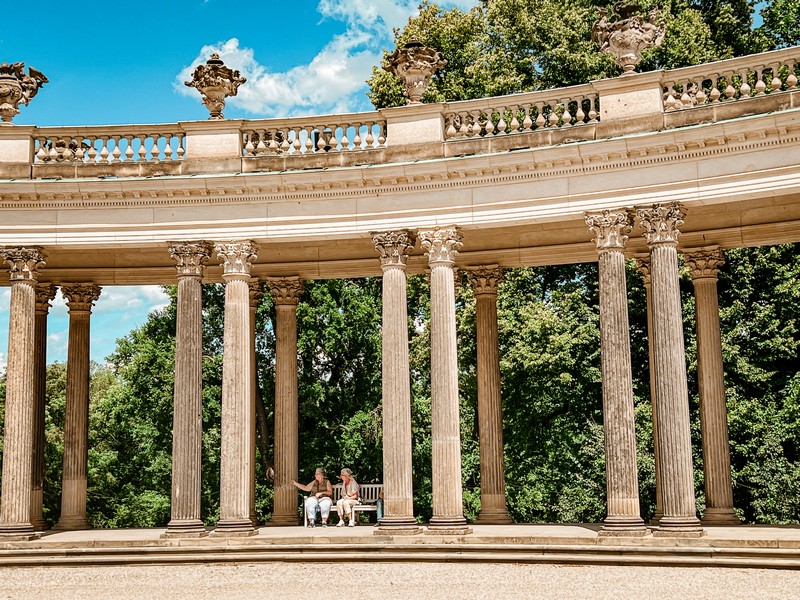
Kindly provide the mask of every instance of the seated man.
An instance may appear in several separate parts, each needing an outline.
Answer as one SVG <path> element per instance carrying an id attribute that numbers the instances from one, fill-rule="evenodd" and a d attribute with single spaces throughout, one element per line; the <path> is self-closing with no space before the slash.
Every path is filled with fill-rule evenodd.
<path id="1" fill-rule="evenodd" d="M 357 482 L 352 476 L 352 471 L 348 468 L 343 468 L 340 473 L 342 481 L 342 489 L 341 498 L 336 502 L 336 507 L 339 518 L 338 528 L 344 526 L 344 514 L 346 514 L 349 520 L 349 526 L 355 526 L 352 507 L 359 503 L 359 487 Z"/>

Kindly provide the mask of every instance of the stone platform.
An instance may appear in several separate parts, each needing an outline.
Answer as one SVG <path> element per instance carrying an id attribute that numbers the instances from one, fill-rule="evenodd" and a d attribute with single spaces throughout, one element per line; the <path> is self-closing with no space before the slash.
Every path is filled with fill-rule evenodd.
<path id="1" fill-rule="evenodd" d="M 506 526 L 472 525 L 473 533 L 460 536 L 427 535 L 394 537 L 376 534 L 373 526 L 345 528 L 260 527 L 255 535 L 245 538 L 208 537 L 189 539 L 161 539 L 164 529 L 128 529 L 45 532 L 40 539 L 24 542 L 0 541 L 0 566 L 37 566 L 226 563 L 248 564 L 264 562 L 501 562 L 513 563 L 733 567 L 800 569 L 800 526 L 751 526 L 707 528 L 702 538 L 627 537 L 604 537 L 598 535 L 599 524 L 523 524 Z"/>

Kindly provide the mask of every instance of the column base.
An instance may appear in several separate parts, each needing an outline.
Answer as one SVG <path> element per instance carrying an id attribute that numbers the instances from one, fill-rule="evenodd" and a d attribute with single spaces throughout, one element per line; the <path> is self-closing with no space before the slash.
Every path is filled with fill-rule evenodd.
<path id="1" fill-rule="evenodd" d="M 68 516 L 62 516 L 53 528 L 53 531 L 66 531 L 87 530 L 91 528 L 85 516 L 76 516 L 70 515 Z"/>
<path id="2" fill-rule="evenodd" d="M 650 525 L 659 525 L 660 521 L 663 517 L 663 511 L 656 511 L 656 512 L 653 517 L 650 521 Z"/>
<path id="3" fill-rule="evenodd" d="M 178 519 L 174 519 L 169 522 L 166 531 L 160 536 L 163 538 L 197 538 L 207 536 L 208 532 L 200 519 L 188 519 L 182 520 Z"/>
<path id="4" fill-rule="evenodd" d="M 509 516 L 507 510 L 503 509 L 481 509 L 481 510 L 475 521 L 475 525 L 509 525 L 514 523 Z"/>
<path id="5" fill-rule="evenodd" d="M 247 518 L 242 519 L 223 519 L 218 522 L 214 530 L 208 534 L 212 537 L 246 537 L 256 535 L 256 531 L 253 526 L 252 522 Z"/>
<path id="6" fill-rule="evenodd" d="M 11 541 L 29 541 L 41 537 L 41 533 L 34 530 L 32 525 L 29 523 L 19 523 L 9 524 L 0 524 L 0 541 L 6 542 Z"/>
<path id="7" fill-rule="evenodd" d="M 384 516 L 377 525 L 373 535 L 417 535 L 423 533 L 423 529 L 416 522 L 413 516 Z"/>
<path id="8" fill-rule="evenodd" d="M 618 516 L 607 516 L 598 532 L 598 536 L 604 537 L 608 536 L 623 537 L 639 537 L 647 535 L 649 531 L 640 517 Z"/>
<path id="9" fill-rule="evenodd" d="M 34 530 L 39 532 L 47 530 L 48 528 L 47 524 L 43 517 L 38 516 L 31 519 L 31 524 Z"/>
<path id="10" fill-rule="evenodd" d="M 290 514 L 273 514 L 269 520 L 264 524 L 268 526 L 296 526 L 301 524 L 300 516 L 296 513 L 292 513 Z"/>
<path id="11" fill-rule="evenodd" d="M 740 525 L 741 521 L 732 508 L 707 508 L 701 520 L 702 526 L 733 526 Z"/>
<path id="12" fill-rule="evenodd" d="M 699 520 L 695 517 L 679 517 L 665 516 L 660 519 L 659 528 L 653 531 L 653 537 L 702 537 L 706 534 Z"/>
<path id="13" fill-rule="evenodd" d="M 445 517 L 441 516 L 433 516 L 429 522 L 425 533 L 429 535 L 466 535 L 472 533 L 472 529 L 467 526 L 466 519 L 462 516 Z"/>
<path id="14" fill-rule="evenodd" d="M 259 524 L 259 519 L 256 513 L 251 513 L 249 518 L 253 526 L 253 527 L 257 527 Z"/>

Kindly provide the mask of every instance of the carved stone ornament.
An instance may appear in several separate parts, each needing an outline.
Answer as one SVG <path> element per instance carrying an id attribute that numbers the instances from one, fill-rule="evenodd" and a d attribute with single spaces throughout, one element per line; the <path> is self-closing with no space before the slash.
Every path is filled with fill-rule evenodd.
<path id="1" fill-rule="evenodd" d="M 414 232 L 405 229 L 396 231 L 376 232 L 371 233 L 372 240 L 376 250 L 380 255 L 380 261 L 383 268 L 396 267 L 406 267 L 409 254 L 413 249 L 416 241 L 416 236 Z"/>
<path id="2" fill-rule="evenodd" d="M 220 261 L 223 267 L 223 277 L 226 275 L 250 275 L 252 264 L 256 259 L 259 248 L 257 244 L 252 241 L 241 241 L 237 242 L 219 243 L 215 244 L 215 250 Z"/>
<path id="3" fill-rule="evenodd" d="M 631 211 L 627 209 L 609 210 L 607 209 L 599 212 L 586 214 L 585 219 L 591 233 L 595 236 L 593 240 L 597 245 L 597 250 L 601 251 L 613 249 L 620 250 L 624 249 L 629 234 L 632 228 L 632 218 Z"/>
<path id="4" fill-rule="evenodd" d="M 432 75 L 447 64 L 441 52 L 429 47 L 424 46 L 414 35 L 409 42 L 392 53 L 387 58 L 383 68 L 401 79 L 405 87 L 405 94 L 408 100 L 407 104 L 420 104 L 422 96 L 428 88 Z"/>
<path id="5" fill-rule="evenodd" d="M 202 277 L 204 272 L 205 265 L 209 260 L 212 254 L 213 246 L 210 242 L 202 241 L 196 242 L 184 242 L 170 243 L 168 248 L 171 256 L 175 262 L 178 276 L 189 276 Z"/>
<path id="6" fill-rule="evenodd" d="M 38 270 L 44 268 L 46 255 L 41 247 L 35 246 L 33 247 L 9 247 L 0 249 L 0 255 L 2 255 L 4 261 L 9 267 L 9 274 L 11 282 L 18 281 L 28 281 L 35 282 L 38 277 Z"/>
<path id="7" fill-rule="evenodd" d="M 700 279 L 717 279 L 720 267 L 724 265 L 725 261 L 723 250 L 719 248 L 704 248 L 702 249 L 684 251 L 684 259 L 691 272 L 691 276 L 693 280 Z"/>
<path id="8" fill-rule="evenodd" d="M 609 21 L 606 8 L 598 8 L 599 19 L 592 28 L 592 40 L 600 46 L 600 50 L 615 57 L 616 62 L 623 70 L 623 75 L 632 74 L 641 60 L 641 51 L 650 48 L 660 46 L 664 39 L 665 27 L 663 21 L 658 23 L 660 14 L 658 9 L 651 10 L 645 18 L 640 15 L 632 14 L 641 10 L 640 6 L 633 4 L 627 4 L 620 2 L 613 7 L 618 19 L 614 21 Z"/>
<path id="9" fill-rule="evenodd" d="M 679 229 L 684 223 L 685 212 L 681 204 L 677 202 L 663 204 L 658 204 L 651 207 L 637 209 L 637 214 L 644 232 L 648 245 L 664 243 L 677 244 L 679 233 Z"/>
<path id="10" fill-rule="evenodd" d="M 28 105 L 32 98 L 36 96 L 39 89 L 49 81 L 46 76 L 32 67 L 28 67 L 28 75 L 24 73 L 25 64 L 21 62 L 9 64 L 4 62 L 0 66 L 0 122 L 10 124 L 14 116 L 20 112 L 18 108 L 19 104 Z"/>
<path id="11" fill-rule="evenodd" d="M 645 286 L 650 285 L 651 283 L 651 258 L 649 254 L 636 254 L 634 258 L 637 268 L 641 275 Z"/>
<path id="12" fill-rule="evenodd" d="M 438 227 L 431 231 L 421 231 L 418 233 L 422 247 L 425 251 L 431 265 L 438 263 L 447 263 L 452 266 L 459 251 L 463 245 L 461 236 L 458 227 L 440 228 Z"/>
<path id="13" fill-rule="evenodd" d="M 465 269 L 475 295 L 497 295 L 499 285 L 503 278 L 504 270 L 497 265 L 486 265 L 488 266 L 468 267 Z"/>
<path id="14" fill-rule="evenodd" d="M 37 283 L 35 287 L 35 308 L 36 312 L 40 312 L 47 313 L 51 307 L 50 302 L 55 298 L 57 289 L 55 285 L 51 283 Z"/>
<path id="15" fill-rule="evenodd" d="M 298 276 L 292 277 L 271 277 L 267 278 L 267 283 L 271 294 L 276 305 L 295 305 L 298 303 L 303 291 L 303 282 Z"/>
<path id="16" fill-rule="evenodd" d="M 248 282 L 249 298 L 249 304 L 251 308 L 256 308 L 261 300 L 264 294 L 263 286 L 261 281 L 257 279 L 252 279 Z"/>
<path id="17" fill-rule="evenodd" d="M 239 71 L 231 69 L 224 64 L 217 53 L 213 53 L 207 62 L 196 67 L 193 73 L 191 81 L 184 82 L 186 86 L 196 88 L 202 95 L 202 102 L 210 111 L 210 120 L 219 120 L 224 118 L 223 112 L 225 105 L 225 98 L 237 95 L 239 86 L 248 80 L 240 75 Z"/>
<path id="18" fill-rule="evenodd" d="M 75 311 L 91 311 L 94 304 L 99 298 L 101 291 L 101 286 L 91 283 L 70 283 L 61 285 L 61 292 L 65 299 L 70 312 Z"/>

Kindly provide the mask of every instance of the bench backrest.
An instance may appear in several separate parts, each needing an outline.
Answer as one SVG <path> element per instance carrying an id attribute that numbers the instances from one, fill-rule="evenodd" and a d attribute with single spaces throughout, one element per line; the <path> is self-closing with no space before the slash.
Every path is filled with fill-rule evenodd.
<path id="1" fill-rule="evenodd" d="M 377 502 L 381 490 L 383 486 L 381 483 L 374 483 L 372 484 L 359 484 L 359 493 L 362 503 L 373 504 Z M 338 483 L 332 486 L 333 496 L 333 501 L 334 503 L 341 498 L 342 484 Z"/>

